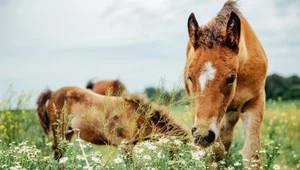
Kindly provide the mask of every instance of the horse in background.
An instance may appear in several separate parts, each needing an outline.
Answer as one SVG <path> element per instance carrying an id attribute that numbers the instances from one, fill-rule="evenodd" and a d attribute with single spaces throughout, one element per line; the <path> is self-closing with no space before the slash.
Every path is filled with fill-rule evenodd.
<path id="1" fill-rule="evenodd" d="M 85 88 L 90 89 L 96 93 L 103 95 L 116 96 L 121 96 L 128 93 L 126 88 L 124 84 L 121 81 L 117 80 L 101 80 L 95 83 L 94 83 L 90 80 Z"/>
<path id="2" fill-rule="evenodd" d="M 158 134 L 165 135 L 176 136 L 187 142 L 187 138 L 188 132 L 171 118 L 168 111 L 160 106 L 150 103 L 148 99 L 138 94 L 130 96 L 122 97 L 106 96 L 97 94 L 88 90 L 76 87 L 63 87 L 56 91 L 47 90 L 41 93 L 37 102 L 37 111 L 40 123 L 46 135 L 52 130 L 53 138 L 53 148 L 56 160 L 63 156 L 63 151 L 58 149 L 58 135 L 70 141 L 74 133 L 78 134 L 80 138 L 88 142 L 99 145 L 107 145 L 120 146 L 125 140 L 127 145 L 122 147 L 122 152 L 130 155 L 132 148 L 137 142 L 147 140 Z M 71 120 L 64 118 L 72 113 L 74 114 Z M 60 127 L 56 122 L 63 122 Z M 63 134 L 67 129 L 70 133 Z"/>
<path id="3" fill-rule="evenodd" d="M 264 88 L 268 64 L 267 58 L 261 43 L 248 22 L 242 15 L 236 6 L 236 2 L 232 0 L 228 0 L 224 5 L 220 12 L 207 25 L 199 26 L 193 12 L 189 17 L 187 25 L 189 38 L 187 46 L 186 61 L 184 75 L 185 87 L 187 92 L 191 99 L 191 105 L 194 111 L 192 134 L 194 138 L 194 143 L 206 148 L 217 141 L 221 146 L 215 150 L 219 160 L 223 159 L 225 151 L 228 151 L 233 139 L 233 130 L 240 117 L 242 119 L 245 137 L 245 143 L 242 152 L 244 167 L 257 169 L 261 166 L 260 144 L 260 128 L 263 118 L 265 106 L 265 92 Z"/>

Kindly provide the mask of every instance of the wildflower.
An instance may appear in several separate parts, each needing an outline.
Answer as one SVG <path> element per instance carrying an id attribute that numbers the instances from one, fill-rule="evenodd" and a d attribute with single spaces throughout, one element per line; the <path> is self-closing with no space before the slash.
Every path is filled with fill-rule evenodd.
<path id="1" fill-rule="evenodd" d="M 46 157 L 43 157 L 42 161 L 46 161 L 51 157 L 48 156 L 44 156 Z"/>
<path id="2" fill-rule="evenodd" d="M 205 155 L 205 151 L 203 150 L 198 150 L 194 152 L 192 152 L 192 159 L 197 160 L 201 160 L 199 159 Z"/>
<path id="3" fill-rule="evenodd" d="M 60 163 L 64 163 L 68 161 L 68 157 L 64 157 L 60 159 L 59 162 Z"/>
<path id="4" fill-rule="evenodd" d="M 192 159 L 195 160 L 200 160 L 200 158 L 199 154 L 198 154 L 194 152 L 192 152 Z"/>
<path id="5" fill-rule="evenodd" d="M 157 157 L 160 158 L 164 158 L 165 156 L 165 155 L 161 153 L 163 152 L 158 152 Z"/>
<path id="6" fill-rule="evenodd" d="M 151 156 L 149 155 L 145 155 L 144 154 L 143 159 L 147 160 L 151 160 Z"/>
<path id="7" fill-rule="evenodd" d="M 180 160 L 179 158 L 178 163 L 185 164 L 185 160 L 181 159 Z"/>
<path id="8" fill-rule="evenodd" d="M 180 146 L 182 143 L 182 141 L 178 140 L 174 140 L 175 145 L 176 145 Z"/>
<path id="9" fill-rule="evenodd" d="M 251 163 L 257 163 L 261 161 L 256 159 L 251 159 Z"/>
<path id="10" fill-rule="evenodd" d="M 214 168 L 217 168 L 218 166 L 219 165 L 215 162 L 213 162 L 211 166 Z"/>
<path id="11" fill-rule="evenodd" d="M 93 168 L 89 166 L 84 166 L 83 169 L 86 169 L 91 170 Z"/>
<path id="12" fill-rule="evenodd" d="M 145 145 L 148 149 L 153 150 L 155 150 L 157 147 L 154 143 L 150 142 L 146 142 Z"/>
<path id="13" fill-rule="evenodd" d="M 223 160 L 222 159 L 219 163 L 223 165 L 227 163 Z"/>
<path id="14" fill-rule="evenodd" d="M 143 148 L 137 148 L 136 151 L 137 154 L 141 154 L 144 150 Z"/>
<path id="15" fill-rule="evenodd" d="M 126 148 L 129 143 L 129 141 L 128 141 L 124 139 L 124 140 L 121 141 L 121 143 L 118 148 L 120 150 L 122 150 L 122 148 Z"/>
<path id="16" fill-rule="evenodd" d="M 114 159 L 114 162 L 117 164 L 119 164 L 123 162 L 121 158 L 119 157 L 118 157 Z"/>
<path id="17" fill-rule="evenodd" d="M 249 162 L 249 159 L 244 158 L 243 161 L 245 162 Z"/>
<path id="18" fill-rule="evenodd" d="M 34 155 L 36 155 L 42 152 L 41 151 L 40 149 L 36 149 L 34 152 Z"/>
<path id="19" fill-rule="evenodd" d="M 125 145 L 129 144 L 129 141 L 124 139 L 121 141 L 121 145 Z"/>
<path id="20" fill-rule="evenodd" d="M 259 165 L 255 163 L 253 163 L 250 165 L 253 169 L 253 167 L 257 167 Z"/>
<path id="21" fill-rule="evenodd" d="M 92 158 L 90 159 L 96 163 L 100 162 L 101 159 L 97 157 L 90 157 Z"/>
<path id="22" fill-rule="evenodd" d="M 14 167 L 10 167 L 10 170 L 21 170 L 22 168 L 22 166 L 18 165 Z"/>
<path id="23" fill-rule="evenodd" d="M 175 163 L 174 160 L 169 160 L 168 164 L 169 163 L 171 165 Z"/>
<path id="24" fill-rule="evenodd" d="M 46 146 L 52 146 L 52 142 L 48 142 L 47 144 L 46 142 Z"/>
<path id="25" fill-rule="evenodd" d="M 280 165 L 276 164 L 274 164 L 273 167 L 274 170 L 279 170 L 280 169 Z"/>
<path id="26" fill-rule="evenodd" d="M 72 146 L 74 146 L 74 143 L 73 143 L 69 142 L 71 143 L 66 144 L 71 147 Z"/>
<path id="27" fill-rule="evenodd" d="M 2 169 L 3 167 L 3 169 L 7 167 L 6 163 L 5 165 L 4 163 L 1 167 Z"/>
<path id="28" fill-rule="evenodd" d="M 92 148 L 92 144 L 91 143 L 87 143 L 86 145 L 88 148 Z"/>
<path id="29" fill-rule="evenodd" d="M 186 145 L 194 147 L 196 150 L 200 150 L 201 148 L 193 143 L 189 143 Z"/>
<path id="30" fill-rule="evenodd" d="M 266 150 L 260 150 L 259 153 L 266 153 Z"/>
<path id="31" fill-rule="evenodd" d="M 153 150 L 154 150 L 158 147 L 156 145 L 152 144 L 153 145 L 148 145 L 148 149 Z"/>
<path id="32" fill-rule="evenodd" d="M 155 168 L 151 167 L 147 167 L 147 170 L 157 170 Z"/>
<path id="33" fill-rule="evenodd" d="M 241 163 L 240 162 L 236 162 L 235 161 L 234 166 L 241 166 Z"/>
<path id="34" fill-rule="evenodd" d="M 78 155 L 75 157 L 79 160 L 85 160 L 85 156 L 83 155 Z"/>
<path id="35" fill-rule="evenodd" d="M 169 139 L 165 138 L 160 138 L 158 142 L 160 144 L 165 144 L 169 142 Z"/>
<path id="36" fill-rule="evenodd" d="M 234 170 L 234 167 L 230 166 L 226 169 L 229 170 Z"/>

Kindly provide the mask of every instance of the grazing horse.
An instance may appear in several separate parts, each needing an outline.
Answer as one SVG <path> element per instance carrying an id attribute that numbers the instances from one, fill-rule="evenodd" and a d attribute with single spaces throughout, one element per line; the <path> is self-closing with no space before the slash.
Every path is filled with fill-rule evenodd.
<path id="1" fill-rule="evenodd" d="M 117 97 L 100 95 L 85 89 L 74 87 L 63 87 L 54 92 L 47 90 L 40 94 L 37 103 L 38 107 L 37 108 L 40 124 L 47 135 L 52 128 L 53 138 L 53 149 L 55 154 L 55 158 L 58 159 L 63 156 L 63 152 L 58 150 L 58 138 L 57 134 L 63 138 L 70 141 L 73 134 L 77 132 L 80 138 L 91 143 L 101 145 L 107 145 L 120 146 L 123 140 L 127 142 L 126 147 L 123 147 L 123 152 L 130 154 L 133 145 L 140 141 L 146 140 L 157 134 L 181 137 L 185 142 L 188 132 L 179 125 L 175 123 L 166 110 L 157 105 L 151 103 L 141 95 L 133 95 L 127 98 L 123 97 Z M 72 112 L 74 117 L 68 120 L 66 116 L 70 115 Z M 71 133 L 66 134 L 62 133 L 67 130 Z M 63 122 L 60 126 L 56 122 Z"/>
<path id="2" fill-rule="evenodd" d="M 89 81 L 86 87 L 88 89 L 90 89 L 96 93 L 103 95 L 118 96 L 120 96 L 124 94 L 127 94 L 127 92 L 126 88 L 123 83 L 118 80 L 101 80 L 95 83 L 92 83 L 92 81 Z"/>
<path id="3" fill-rule="evenodd" d="M 233 129 L 240 117 L 242 119 L 245 137 L 245 142 L 242 151 L 243 161 L 244 167 L 250 167 L 252 161 L 255 166 L 261 166 L 260 143 L 260 127 L 262 122 L 265 105 L 265 92 L 264 88 L 267 69 L 267 59 L 263 48 L 252 28 L 236 7 L 236 2 L 231 0 L 226 2 L 220 12 L 207 25 L 199 26 L 197 21 L 193 13 L 189 16 L 188 23 L 188 30 L 189 38 L 187 46 L 186 61 L 184 75 L 185 87 L 190 99 L 193 110 L 193 121 L 192 134 L 194 138 L 194 143 L 206 148 L 217 141 L 220 145 L 219 149 L 214 149 L 219 160 L 224 158 L 224 150 L 228 151 L 233 139 Z"/>

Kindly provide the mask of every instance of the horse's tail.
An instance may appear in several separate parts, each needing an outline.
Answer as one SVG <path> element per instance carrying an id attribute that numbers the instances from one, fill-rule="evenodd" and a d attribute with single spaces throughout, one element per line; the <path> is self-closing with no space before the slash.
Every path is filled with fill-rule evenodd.
<path id="1" fill-rule="evenodd" d="M 88 89 L 92 89 L 94 84 L 92 81 L 93 80 L 90 80 L 87 85 L 86 88 Z"/>
<path id="2" fill-rule="evenodd" d="M 48 134 L 50 130 L 50 122 L 49 117 L 47 112 L 46 103 L 47 101 L 50 97 L 52 93 L 52 91 L 48 89 L 47 90 L 41 93 L 37 101 L 38 108 L 37 106 L 37 111 L 39 118 L 40 125 L 41 125 L 46 135 L 48 135 Z"/>

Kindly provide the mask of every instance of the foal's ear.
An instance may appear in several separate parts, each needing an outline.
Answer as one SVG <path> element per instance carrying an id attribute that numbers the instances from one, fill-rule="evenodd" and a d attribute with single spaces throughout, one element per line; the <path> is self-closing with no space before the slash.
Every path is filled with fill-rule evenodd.
<path id="1" fill-rule="evenodd" d="M 231 12 L 230 17 L 227 24 L 226 34 L 225 45 L 229 48 L 237 53 L 238 53 L 239 48 L 238 50 L 240 37 L 241 25 L 239 16 L 234 12 Z"/>
<path id="2" fill-rule="evenodd" d="M 198 48 L 199 46 L 198 40 L 200 36 L 200 29 L 197 21 L 195 17 L 194 13 L 191 13 L 188 19 L 188 24 L 187 22 L 189 36 L 191 44 L 193 45 L 194 49 Z"/>

